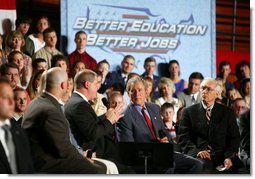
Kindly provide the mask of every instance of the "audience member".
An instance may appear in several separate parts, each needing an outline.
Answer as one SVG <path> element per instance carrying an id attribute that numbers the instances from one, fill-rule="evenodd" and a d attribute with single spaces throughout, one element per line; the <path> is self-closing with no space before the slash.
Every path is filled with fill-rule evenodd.
<path id="1" fill-rule="evenodd" d="M 74 78 L 77 73 L 85 69 L 86 69 L 85 63 L 83 61 L 79 60 L 78 60 L 74 62 L 72 67 L 71 71 L 73 78 Z"/>
<path id="2" fill-rule="evenodd" d="M 33 55 L 33 59 L 40 58 L 42 58 L 46 60 L 49 68 L 51 67 L 51 61 L 53 56 L 58 54 L 62 55 L 62 53 L 56 49 L 57 39 L 57 35 L 55 30 L 51 28 L 48 28 L 43 31 L 43 38 L 45 42 L 45 46 L 39 50 Z"/>
<path id="3" fill-rule="evenodd" d="M 174 112 L 174 105 L 171 103 L 166 103 L 168 102 L 164 103 L 161 107 L 161 114 L 165 127 L 168 132 L 170 137 L 171 137 L 172 142 L 176 144 L 177 142 L 177 131 L 175 127 L 175 122 L 174 124 L 173 118 L 175 113 Z"/>
<path id="4" fill-rule="evenodd" d="M 28 37 L 27 33 L 28 33 L 30 26 L 32 22 L 31 18 L 27 17 L 28 16 L 24 16 L 22 17 L 18 17 L 15 22 L 16 30 L 22 33 L 23 36 L 25 41 L 24 46 L 22 46 L 22 52 L 31 57 L 33 56 L 34 52 L 34 46 L 32 40 L 29 38 Z"/>
<path id="5" fill-rule="evenodd" d="M 228 78 L 231 72 L 231 66 L 229 62 L 230 61 L 224 60 L 219 64 L 219 68 L 218 70 L 219 72 L 218 77 L 222 79 L 226 90 L 227 90 L 234 87 L 234 86 L 229 80 L 228 82 Z"/>
<path id="6" fill-rule="evenodd" d="M 95 70 L 96 68 L 97 63 L 95 59 L 88 54 L 86 50 L 87 40 L 87 34 L 83 31 L 79 31 L 75 34 L 75 38 L 74 40 L 76 44 L 76 50 L 70 54 L 68 56 L 71 68 L 73 68 L 73 65 L 75 61 L 79 60 L 84 62 L 87 69 Z"/>
<path id="7" fill-rule="evenodd" d="M 146 102 L 154 102 L 155 100 L 153 97 L 154 82 L 153 79 L 148 76 L 144 77 L 143 78 L 147 84 L 146 93 L 147 93 Z"/>
<path id="8" fill-rule="evenodd" d="M 189 79 L 188 88 L 183 90 L 182 92 L 177 93 L 177 97 L 181 102 L 183 107 L 188 107 L 194 104 L 199 103 L 201 102 L 200 91 L 200 85 L 203 79 L 204 78 L 202 74 L 198 72 L 193 72 L 189 77 Z"/>
<path id="9" fill-rule="evenodd" d="M 121 63 L 121 69 L 117 70 L 118 71 L 113 71 L 111 74 L 111 76 L 113 83 L 119 83 L 123 86 L 122 87 L 123 94 L 126 88 L 126 84 L 128 79 L 127 80 L 129 73 L 131 73 L 132 72 L 135 66 L 135 59 L 134 57 L 130 55 L 126 55 L 123 59 Z"/>
<path id="10" fill-rule="evenodd" d="M 238 90 L 234 88 L 231 88 L 226 91 L 226 96 L 229 100 L 230 104 L 231 107 L 232 105 L 235 100 L 235 99 L 239 98 L 243 98 L 242 97 Z"/>
<path id="11" fill-rule="evenodd" d="M 44 16 L 41 16 L 38 20 L 36 26 L 37 33 L 32 34 L 28 36 L 32 41 L 34 46 L 34 53 L 35 53 L 46 45 L 45 44 L 43 37 L 43 31 L 48 28 L 50 27 L 50 23 L 48 17 Z"/>
<path id="12" fill-rule="evenodd" d="M 195 104 L 189 107 L 184 109 L 183 114 L 183 118 L 180 123 L 179 130 L 179 143 L 181 146 L 183 152 L 191 156 L 199 158 L 204 164 L 204 169 L 203 173 L 236 173 L 239 166 L 240 162 L 237 156 L 240 139 L 240 135 L 238 129 L 233 110 L 221 104 L 215 102 L 216 99 L 219 92 L 216 88 L 220 88 L 215 80 L 211 78 L 207 78 L 202 81 L 200 88 L 202 100 L 200 104 Z M 221 172 L 217 171 L 215 167 L 222 165 L 225 167 L 225 171 Z"/>
<path id="13" fill-rule="evenodd" d="M 27 94 L 25 90 L 23 89 L 16 89 L 14 92 L 15 108 L 15 109 L 12 120 L 19 126 L 21 127 L 21 126 L 23 119 L 24 112 L 26 111 L 28 104 L 27 98 Z"/>
<path id="14" fill-rule="evenodd" d="M 68 73 L 69 69 L 68 61 L 66 57 L 62 55 L 54 55 L 52 58 L 52 63 L 51 61 L 52 67 L 59 67 L 63 69 Z"/>
<path id="15" fill-rule="evenodd" d="M 174 82 L 175 88 L 176 89 L 174 93 L 173 92 L 173 97 L 177 97 L 177 93 L 182 91 L 188 87 L 188 83 L 183 79 L 180 78 L 180 66 L 178 61 L 176 60 L 171 60 L 169 63 L 169 69 L 170 75 L 170 79 Z"/>
<path id="16" fill-rule="evenodd" d="M 246 103 L 244 99 L 242 98 L 238 98 L 233 102 L 233 106 L 232 107 L 237 121 L 237 125 L 240 126 L 240 117 L 242 113 L 246 112 L 249 108 L 248 108 Z"/>
<path id="17" fill-rule="evenodd" d="M 64 173 L 68 174 L 95 173 L 106 173 L 105 166 L 98 162 L 85 157 L 82 149 L 77 144 L 71 132 L 69 124 L 64 114 L 63 108 L 63 104 L 60 99 L 66 93 L 68 82 L 67 84 L 68 78 L 67 74 L 63 69 L 56 67 L 47 71 L 45 80 L 46 82 L 46 87 L 44 92 L 36 99 L 31 102 L 25 113 L 22 127 L 25 129 L 29 137 L 35 169 L 39 173 L 54 173 L 59 174 Z"/>
<path id="18" fill-rule="evenodd" d="M 15 63 L 19 68 L 19 78 L 18 85 L 25 89 L 28 85 L 31 77 L 32 75 L 32 71 L 31 60 L 29 64 L 30 65 L 25 66 L 25 60 L 23 55 L 22 52 L 18 51 L 13 51 L 9 54 L 8 58 L 8 62 L 13 63 Z"/>
<path id="19" fill-rule="evenodd" d="M 48 70 L 48 65 L 46 60 L 42 58 L 37 58 L 33 60 L 32 65 L 33 70 L 33 74 L 37 72 L 37 71 L 44 70 Z"/>
<path id="20" fill-rule="evenodd" d="M 10 84 L 13 90 L 17 89 L 18 88 L 22 88 L 18 86 L 19 78 L 19 68 L 17 64 L 13 63 L 6 63 L 2 65 L 1 64 L 0 71 L 0 75 L 7 78 L 10 82 Z"/>
<path id="21" fill-rule="evenodd" d="M 247 78 L 243 79 L 241 83 L 241 87 L 240 92 L 243 98 L 244 98 L 248 108 L 250 108 L 250 78 Z"/>
<path id="22" fill-rule="evenodd" d="M 240 90 L 241 86 L 241 84 L 242 80 L 246 78 L 250 78 L 250 67 L 249 63 L 243 60 L 243 61 L 238 62 L 235 67 L 235 72 L 237 79 L 234 83 L 235 88 L 239 90 Z"/>
<path id="23" fill-rule="evenodd" d="M 66 104 L 70 98 L 74 88 L 74 86 L 73 82 L 74 84 L 72 76 L 69 74 L 68 75 L 68 85 L 66 93 L 65 93 L 61 99 L 64 104 Z"/>
<path id="24" fill-rule="evenodd" d="M 29 174 L 33 173 L 33 166 L 32 159 L 30 153 L 30 148 L 29 143 L 24 131 L 12 120 L 9 120 L 13 117 L 15 108 L 14 97 L 12 87 L 7 79 L 1 77 L 0 80 L 0 126 L 0 159 L 1 157 L 0 164 L 0 174 Z"/>
<path id="25" fill-rule="evenodd" d="M 176 115 L 179 108 L 182 104 L 181 103 L 177 98 L 173 97 L 173 93 L 175 92 L 175 86 L 171 79 L 170 78 L 162 77 L 160 80 L 158 87 L 159 87 L 159 91 L 162 97 L 159 98 L 155 100 L 155 103 L 160 106 L 162 106 L 165 102 L 172 103 L 174 106 L 174 117 L 173 121 L 176 122 Z"/>
<path id="26" fill-rule="evenodd" d="M 230 106 L 231 104 L 228 98 L 226 98 L 226 90 L 222 79 L 220 78 L 216 78 L 215 80 L 217 84 L 217 86 L 218 86 L 220 87 L 215 90 L 218 90 L 216 101 L 217 102 L 223 104 L 227 106 Z"/>
<path id="27" fill-rule="evenodd" d="M 127 84 L 127 89 L 130 89 L 130 94 L 132 102 L 127 108 L 124 113 L 124 117 L 117 123 L 117 135 L 118 141 L 123 142 L 137 142 L 141 143 L 144 142 L 148 143 L 157 142 L 168 143 L 171 138 L 168 134 L 165 128 L 162 120 L 160 114 L 160 107 L 153 103 L 149 103 L 145 102 L 146 98 L 146 92 L 147 84 L 142 78 L 138 77 L 129 80 Z M 202 166 L 200 161 L 192 157 L 184 155 L 175 151 L 173 156 L 174 160 L 175 171 L 177 174 L 179 170 L 185 173 L 200 173 L 202 169 Z M 159 131 L 165 132 L 166 136 L 160 139 Z M 166 169 L 165 173 L 171 172 L 171 169 Z M 153 171 L 156 172 L 161 172 L 159 171 Z"/>
<path id="28" fill-rule="evenodd" d="M 156 69 L 157 65 L 156 61 L 154 57 L 149 57 L 145 59 L 144 64 L 144 66 L 145 72 L 140 76 L 144 77 L 148 76 L 149 77 L 154 81 L 153 96 L 151 97 L 155 98 L 155 99 L 160 97 L 160 95 L 158 91 L 158 85 L 160 78 L 159 76 L 155 75 L 154 74 L 154 73 Z"/>
<path id="29" fill-rule="evenodd" d="M 98 117 L 99 116 L 100 116 L 106 113 L 107 111 L 107 106 L 104 105 L 103 100 L 104 96 L 101 94 L 97 92 L 97 93 L 96 97 L 93 99 L 89 101 L 89 102 L 91 106 L 94 110 Z M 101 72 L 97 71 L 96 70 L 97 76 L 97 82 L 98 80 L 97 87 L 97 91 L 100 89 L 102 81 L 102 76 L 103 76 Z"/>
<path id="30" fill-rule="evenodd" d="M 109 62 L 107 60 L 103 60 L 99 62 L 98 62 L 96 70 L 102 72 L 103 76 L 102 77 L 102 84 L 99 90 L 97 91 L 101 94 L 105 94 L 107 89 L 111 86 L 112 86 L 113 82 L 112 78 L 111 77 L 111 73 L 109 72 L 110 66 Z"/>
<path id="31" fill-rule="evenodd" d="M 2 36 L 3 40 L 2 47 L 3 50 L 9 50 L 7 49 L 8 47 L 9 36 L 10 36 L 12 31 L 12 27 L 13 25 L 11 19 L 7 18 L 5 19 L 3 19 L 2 22 L 2 28 L 3 32 Z"/>
<path id="32" fill-rule="evenodd" d="M 40 94 L 39 95 L 39 91 L 41 84 L 41 77 L 43 73 L 45 70 L 43 69 L 41 70 L 40 70 L 34 73 L 26 90 L 27 90 L 28 95 L 29 95 L 31 100 L 32 100 L 39 96 Z"/>

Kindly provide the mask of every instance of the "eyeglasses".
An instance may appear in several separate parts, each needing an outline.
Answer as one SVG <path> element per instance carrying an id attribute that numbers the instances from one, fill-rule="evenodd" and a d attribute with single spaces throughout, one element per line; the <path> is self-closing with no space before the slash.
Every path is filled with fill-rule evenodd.
<path id="1" fill-rule="evenodd" d="M 201 86 L 200 89 L 202 91 L 206 90 L 207 92 L 211 92 L 215 90 L 216 89 L 211 88 L 207 86 Z"/>

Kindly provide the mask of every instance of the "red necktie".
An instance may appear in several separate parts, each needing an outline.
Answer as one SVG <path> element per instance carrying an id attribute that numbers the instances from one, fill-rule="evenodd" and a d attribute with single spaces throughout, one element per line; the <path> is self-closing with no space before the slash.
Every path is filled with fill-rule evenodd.
<path id="1" fill-rule="evenodd" d="M 154 139 L 156 139 L 156 135 L 154 131 L 152 122 L 148 115 L 145 113 L 145 108 L 143 107 L 141 111 L 149 128 L 150 132 Z"/>

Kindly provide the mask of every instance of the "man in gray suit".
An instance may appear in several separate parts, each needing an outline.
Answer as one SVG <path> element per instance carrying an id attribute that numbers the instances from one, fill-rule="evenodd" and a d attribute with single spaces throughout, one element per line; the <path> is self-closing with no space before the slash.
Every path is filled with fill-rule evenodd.
<path id="1" fill-rule="evenodd" d="M 70 130 L 68 121 L 67 121 L 63 112 L 63 104 L 60 100 L 66 92 L 68 84 L 68 77 L 66 72 L 58 66 L 47 71 L 46 76 L 46 87 L 41 96 L 31 102 L 24 115 L 23 127 L 26 131 L 29 137 L 35 169 L 38 173 L 53 173 L 57 174 L 66 173 L 72 174 L 93 173 L 106 173 L 105 165 L 96 161 L 86 158 L 74 139 Z"/>
<path id="2" fill-rule="evenodd" d="M 204 78 L 202 74 L 198 72 L 193 72 L 189 77 L 189 81 L 188 88 L 183 90 L 183 91 L 178 93 L 177 96 L 177 97 L 182 103 L 183 107 L 188 107 L 194 104 L 201 102 L 200 91 L 199 93 L 200 88 L 200 85 L 203 79 Z"/>
<path id="3" fill-rule="evenodd" d="M 171 141 L 171 138 L 168 133 L 167 133 L 160 115 L 160 107 L 153 103 L 149 103 L 145 102 L 146 98 L 146 92 L 147 84 L 141 77 L 137 77 L 129 80 L 127 85 L 127 89 L 130 93 L 131 99 L 131 104 L 127 108 L 124 113 L 124 117 L 117 124 L 117 135 L 118 141 L 123 142 L 130 142 L 147 143 L 156 142 L 167 143 Z M 202 164 L 199 160 L 189 156 L 176 152 L 174 152 L 173 159 L 174 157 L 175 173 L 200 173 L 202 170 Z M 158 133 L 165 132 L 165 137 L 164 137 Z"/>

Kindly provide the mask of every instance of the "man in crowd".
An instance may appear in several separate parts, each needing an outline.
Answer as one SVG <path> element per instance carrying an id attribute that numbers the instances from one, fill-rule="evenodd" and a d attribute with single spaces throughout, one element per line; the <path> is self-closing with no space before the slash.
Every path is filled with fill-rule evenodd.
<path id="1" fill-rule="evenodd" d="M 19 127 L 18 127 L 14 121 L 10 121 L 14 113 L 15 104 L 14 101 L 14 96 L 12 88 L 9 82 L 6 78 L 0 77 L 0 174 L 28 174 L 33 173 L 33 166 L 32 159 L 30 153 L 30 148 L 29 143 L 24 131 Z"/>
<path id="2" fill-rule="evenodd" d="M 135 59 L 134 57 L 130 55 L 126 55 L 123 59 L 121 63 L 121 69 L 118 70 L 111 73 L 111 77 L 114 84 L 121 84 L 122 88 L 122 94 L 123 94 L 126 87 L 126 85 L 128 78 L 129 72 L 130 74 L 133 70 L 135 66 Z"/>
<path id="3" fill-rule="evenodd" d="M 171 141 L 171 138 L 167 132 L 162 121 L 160 113 L 160 107 L 153 103 L 146 103 L 146 92 L 147 84 L 141 77 L 137 77 L 129 80 L 127 86 L 127 90 L 130 94 L 131 98 L 131 103 L 127 108 L 124 113 L 124 117 L 117 124 L 118 131 L 117 132 L 117 137 L 120 142 L 147 142 L 145 143 L 160 142 L 165 143 Z M 191 173 L 200 173 L 202 170 L 202 165 L 200 161 L 192 157 L 184 155 L 175 151 L 173 157 L 174 158 L 175 170 L 176 173 L 180 172 Z M 159 131 L 163 131 L 166 135 L 166 137 L 160 138 Z"/>
<path id="4" fill-rule="evenodd" d="M 16 21 L 15 20 L 16 30 L 20 32 L 21 32 L 23 36 L 25 41 L 25 45 L 22 48 L 22 52 L 23 52 L 31 57 L 34 53 L 34 46 L 33 42 L 30 38 L 29 39 L 27 34 L 30 28 L 32 20 L 31 19 L 31 18 L 25 16 L 23 17 L 18 17 Z"/>
<path id="5" fill-rule="evenodd" d="M 215 173 L 219 172 L 225 173 L 235 173 L 237 168 L 239 167 L 240 161 L 237 156 L 240 140 L 240 136 L 237 125 L 234 113 L 231 109 L 221 104 L 215 102 L 215 101 L 220 90 L 220 86 L 218 86 L 216 80 L 209 78 L 202 81 L 200 88 L 202 100 L 201 103 L 196 104 L 184 109 L 183 113 L 183 117 L 180 124 L 179 129 L 179 142 L 184 153 L 202 160 L 204 164 L 204 173 Z M 222 165 L 222 167 L 218 168 L 218 172 L 215 168 Z"/>
<path id="6" fill-rule="evenodd" d="M 17 123 L 18 126 L 19 124 L 20 128 L 23 120 L 24 111 L 25 112 L 28 105 L 27 96 L 27 94 L 25 90 L 23 89 L 16 89 L 14 92 L 15 108 L 15 110 L 12 120 Z"/>
<path id="7" fill-rule="evenodd" d="M 200 85 L 203 79 L 203 75 L 201 73 L 197 72 L 193 72 L 189 77 L 189 79 L 188 88 L 183 90 L 182 92 L 177 93 L 177 97 L 181 102 L 183 106 L 184 107 L 188 107 L 194 104 L 201 102 L 200 91 Z"/>
<path id="8" fill-rule="evenodd" d="M 239 126 L 240 122 L 240 118 L 241 114 L 247 111 L 248 109 L 246 102 L 243 98 L 238 98 L 234 100 L 232 107 L 234 111 L 238 126 Z"/>
<path id="9" fill-rule="evenodd" d="M 151 57 L 149 57 L 145 59 L 144 63 L 144 67 L 145 71 L 142 75 L 144 77 L 148 76 L 149 77 L 154 81 L 153 92 L 154 90 L 153 94 L 153 98 L 156 99 L 160 97 L 160 95 L 158 91 L 158 85 L 160 78 L 159 76 L 154 75 L 155 69 L 156 71 L 157 64 L 155 58 Z"/>
<path id="10" fill-rule="evenodd" d="M 33 60 L 37 58 L 42 58 L 46 60 L 49 68 L 51 67 L 51 61 L 53 56 L 56 55 L 62 55 L 62 53 L 58 50 L 56 49 L 57 39 L 58 41 L 56 31 L 52 28 L 48 28 L 43 31 L 43 38 L 45 42 L 45 46 L 38 51 L 33 55 Z"/>
<path id="11" fill-rule="evenodd" d="M 95 59 L 89 55 L 86 51 L 87 38 L 87 34 L 83 31 L 79 31 L 75 34 L 75 38 L 74 40 L 76 44 L 76 50 L 70 54 L 68 56 L 70 64 L 70 67 L 73 68 L 73 65 L 75 61 L 83 61 L 85 63 L 86 69 L 95 70 L 96 68 L 97 63 Z"/>

